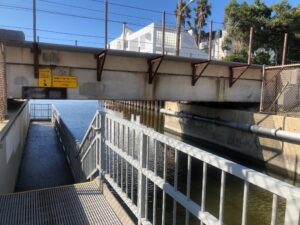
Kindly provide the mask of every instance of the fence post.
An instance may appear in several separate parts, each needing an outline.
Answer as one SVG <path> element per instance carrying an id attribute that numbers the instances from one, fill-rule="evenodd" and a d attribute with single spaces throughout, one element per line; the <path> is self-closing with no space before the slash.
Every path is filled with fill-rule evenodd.
<path id="1" fill-rule="evenodd" d="M 210 24 L 209 37 L 209 41 L 208 45 L 209 43 L 208 56 L 208 60 L 211 60 L 212 54 L 212 30 L 213 22 L 211 19 Z"/>
<path id="2" fill-rule="evenodd" d="M 36 0 L 33 0 L 33 42 L 36 43 Z"/>
<path id="3" fill-rule="evenodd" d="M 287 42 L 288 34 L 286 33 L 285 32 L 284 39 L 283 51 L 282 56 L 282 65 L 285 65 L 286 58 L 286 54 Z"/>
<path id="4" fill-rule="evenodd" d="M 162 55 L 166 54 L 165 53 L 165 11 L 163 11 L 162 18 Z"/>
<path id="5" fill-rule="evenodd" d="M 180 41 L 181 37 L 180 39 L 181 33 L 181 14 L 182 4 L 182 0 L 178 0 L 177 13 L 177 23 L 176 40 L 176 56 L 179 56 L 180 52 L 179 47 L 180 49 Z"/>
<path id="6" fill-rule="evenodd" d="M 252 60 L 252 51 L 253 37 L 253 27 L 251 27 L 250 30 L 249 42 L 248 57 L 248 65 L 250 65 Z"/>
<path id="7" fill-rule="evenodd" d="M 264 92 L 265 76 L 265 65 L 263 65 L 262 70 L 262 80 L 261 89 L 260 104 L 260 112 L 264 111 L 263 110 L 264 98 Z"/>
<path id="8" fill-rule="evenodd" d="M 139 163 L 140 167 L 138 171 L 138 205 L 138 225 L 141 225 L 142 223 L 142 219 L 145 218 L 145 213 L 146 215 L 145 208 L 145 204 L 146 184 L 146 177 L 143 175 L 142 170 L 142 169 L 146 167 L 146 157 L 147 139 L 145 135 L 144 135 L 142 130 L 139 131 L 139 150 L 140 148 Z"/>
<path id="9" fill-rule="evenodd" d="M 122 49 L 123 51 L 126 50 L 126 22 L 123 22 L 123 27 L 122 42 Z"/>
<path id="10" fill-rule="evenodd" d="M 105 19 L 104 24 L 105 22 L 104 28 L 105 26 L 105 33 L 104 31 L 105 35 L 105 49 L 107 49 L 108 39 L 108 0 L 105 0 L 104 2 L 104 6 L 105 10 L 104 8 Z"/>

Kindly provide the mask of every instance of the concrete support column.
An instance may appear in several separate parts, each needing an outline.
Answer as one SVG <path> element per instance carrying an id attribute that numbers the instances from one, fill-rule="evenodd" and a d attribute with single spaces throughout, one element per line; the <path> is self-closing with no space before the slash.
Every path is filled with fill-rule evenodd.
<path id="1" fill-rule="evenodd" d="M 6 120 L 5 119 L 7 115 L 7 89 L 6 72 L 6 66 L 5 51 L 5 47 L 3 43 L 0 43 L 0 121 Z"/>

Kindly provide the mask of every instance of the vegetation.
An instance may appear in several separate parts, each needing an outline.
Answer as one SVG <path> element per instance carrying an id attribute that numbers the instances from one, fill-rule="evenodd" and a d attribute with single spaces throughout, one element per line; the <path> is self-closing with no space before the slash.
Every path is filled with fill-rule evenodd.
<path id="1" fill-rule="evenodd" d="M 225 8 L 224 27 L 228 33 L 222 47 L 225 50 L 232 50 L 231 54 L 227 56 L 225 60 L 243 62 L 247 62 L 247 52 L 248 48 L 250 27 L 254 27 L 253 50 L 253 62 L 260 64 L 276 64 L 281 63 L 283 40 L 284 42 L 284 33 L 288 33 L 287 62 L 300 61 L 300 5 L 293 7 L 285 0 L 283 0 L 268 7 L 262 0 L 255 0 L 253 4 L 249 4 L 246 2 L 240 3 L 236 0 L 231 0 L 230 4 Z"/>
<path id="2" fill-rule="evenodd" d="M 189 26 L 186 28 L 193 30 L 193 32 L 195 36 L 196 43 L 199 45 L 201 42 L 201 38 L 204 34 L 203 29 L 207 24 L 207 20 L 210 15 L 211 17 L 211 4 L 207 1 L 209 0 L 198 0 L 195 7 L 193 9 L 193 13 L 192 11 L 190 7 L 190 6 L 185 7 L 187 3 L 183 2 L 182 4 L 182 8 L 186 7 L 185 8 L 181 16 L 181 22 L 184 27 Z M 177 17 L 178 8 L 178 4 L 175 10 L 175 16 Z"/>

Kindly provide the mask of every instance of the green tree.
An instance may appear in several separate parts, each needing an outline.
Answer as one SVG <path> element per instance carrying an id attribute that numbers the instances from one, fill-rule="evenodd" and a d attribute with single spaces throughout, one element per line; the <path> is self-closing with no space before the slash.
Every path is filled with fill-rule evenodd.
<path id="1" fill-rule="evenodd" d="M 261 0 L 255 0 L 253 4 L 249 4 L 245 2 L 239 3 L 235 0 L 231 0 L 229 4 L 225 9 L 224 23 L 227 35 L 223 44 L 223 49 L 230 50 L 232 51 L 231 55 L 226 56 L 226 60 L 236 59 L 234 60 L 245 62 L 248 56 L 244 54 L 248 48 L 250 27 L 254 27 L 253 54 L 253 62 L 262 64 L 263 63 L 280 63 L 282 54 L 282 49 L 284 33 L 288 33 L 288 51 L 287 60 L 291 61 L 293 59 L 297 58 L 297 52 L 300 53 L 300 22 L 300 4 L 295 8 L 291 7 L 286 0 L 283 0 L 279 3 L 268 6 Z M 272 60 L 272 55 L 275 55 Z M 236 57 L 238 55 L 241 57 Z"/>

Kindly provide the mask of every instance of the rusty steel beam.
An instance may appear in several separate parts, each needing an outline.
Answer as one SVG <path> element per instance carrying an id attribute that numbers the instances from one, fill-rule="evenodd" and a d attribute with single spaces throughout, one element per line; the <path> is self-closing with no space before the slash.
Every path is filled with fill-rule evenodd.
<path id="1" fill-rule="evenodd" d="M 230 89 L 234 84 L 234 83 L 238 81 L 243 74 L 247 71 L 250 66 L 250 64 L 246 64 L 248 65 L 237 66 L 233 66 L 229 67 L 230 71 L 229 84 Z M 234 76 L 237 75 L 236 77 Z"/>
<path id="2" fill-rule="evenodd" d="M 97 61 L 97 81 L 101 81 L 102 75 L 103 70 L 106 57 L 107 53 L 107 50 L 105 50 L 101 51 L 98 55 L 97 53 L 95 57 Z"/>
<path id="3" fill-rule="evenodd" d="M 34 61 L 34 77 L 37 78 L 39 77 L 39 55 L 41 52 L 41 51 L 37 42 L 33 42 L 32 45 L 31 52 L 33 53 Z"/>
<path id="4" fill-rule="evenodd" d="M 210 64 L 211 60 L 206 60 L 208 61 L 205 61 L 197 63 L 193 63 L 191 64 L 192 68 L 192 86 L 196 86 L 195 85 L 198 80 L 202 75 L 208 66 Z M 197 75 L 197 68 L 203 66 L 199 72 Z"/>
<path id="5" fill-rule="evenodd" d="M 164 58 L 164 55 L 148 60 L 148 66 L 149 80 L 149 84 L 153 84 L 152 83 L 154 79 L 157 74 L 159 68 Z M 155 69 L 154 70 L 153 72 L 153 68 L 156 63 L 157 63 L 157 65 Z"/>

